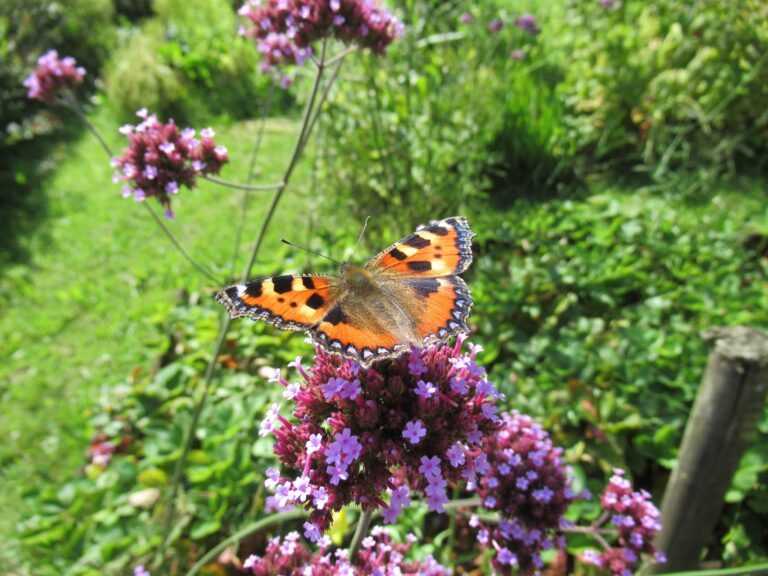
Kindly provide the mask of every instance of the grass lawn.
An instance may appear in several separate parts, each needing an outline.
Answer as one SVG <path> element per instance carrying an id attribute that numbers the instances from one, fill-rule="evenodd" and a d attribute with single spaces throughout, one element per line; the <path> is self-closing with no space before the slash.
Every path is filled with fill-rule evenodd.
<path id="1" fill-rule="evenodd" d="M 44 186 L 50 212 L 28 242 L 31 261 L 6 270 L 0 284 L 0 301 L 5 302 L 0 322 L 0 398 L 4 407 L 0 425 L 0 504 L 0 534 L 6 543 L 11 540 L 21 507 L 21 497 L 25 486 L 69 475 L 82 463 L 88 437 L 88 408 L 99 395 L 130 376 L 132 370 L 149 370 L 169 341 L 160 327 L 181 291 L 210 291 L 218 287 L 192 269 L 172 246 L 143 208 L 121 197 L 118 185 L 111 183 L 112 169 L 97 141 L 84 131 L 78 140 L 63 144 L 53 152 L 57 167 Z M 196 191 L 182 190 L 175 207 L 177 218 L 169 225 L 193 255 L 223 278 L 227 276 L 243 192 L 203 182 Z M 267 260 L 282 234 L 302 242 L 307 212 L 301 199 L 308 194 L 310 160 L 303 161 L 277 213 L 262 253 Z M 291 153 L 297 127 L 295 120 L 269 120 L 263 139 L 259 183 L 278 182 Z M 231 160 L 220 177 L 243 182 L 259 122 L 250 121 L 217 128 L 217 141 L 229 147 Z M 242 272 L 251 239 L 255 237 L 271 192 L 256 192 L 252 195 L 237 272 Z M 108 112 L 100 112 L 93 120 L 117 151 L 125 142 L 116 132 L 117 122 Z M 13 546 L 5 546 L 0 561 L 12 570 Z M 275 272 L 275 266 L 256 264 L 255 274 Z"/>

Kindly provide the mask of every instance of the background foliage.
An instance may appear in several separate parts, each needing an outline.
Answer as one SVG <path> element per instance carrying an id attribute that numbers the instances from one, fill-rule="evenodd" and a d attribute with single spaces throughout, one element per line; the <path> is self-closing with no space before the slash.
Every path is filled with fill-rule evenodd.
<path id="1" fill-rule="evenodd" d="M 748 324 L 768 329 L 768 216 L 765 187 L 768 8 L 756 0 L 737 3 L 627 0 L 607 8 L 593 0 L 558 3 L 502 1 L 477 3 L 404 0 L 396 6 L 407 33 L 382 59 L 360 55 L 345 64 L 324 114 L 293 204 L 277 216 L 279 234 L 340 258 L 353 246 L 365 215 L 374 217 L 364 243 L 370 253 L 432 218 L 465 212 L 476 231 L 476 261 L 466 276 L 475 299 L 473 340 L 486 348 L 482 358 L 509 404 L 539 418 L 567 450 L 579 482 L 597 492 L 611 466 L 623 467 L 659 501 L 709 352 L 700 331 L 715 325 Z M 2 399 L 31 416 L 6 419 L 1 430 L 19 443 L 0 452 L 8 494 L 25 493 L 0 528 L 12 535 L 0 563 L 21 574 L 125 574 L 157 547 L 165 504 L 156 491 L 167 488 L 216 327 L 218 310 L 209 297 L 214 287 L 184 271 L 184 263 L 155 260 L 164 249 L 111 187 L 99 150 L 73 130 L 30 140 L 62 119 L 24 100 L 21 82 L 38 54 L 52 46 L 88 67 L 91 92 L 104 64 L 98 124 L 109 133 L 142 105 L 182 121 L 208 121 L 227 126 L 227 145 L 240 154 L 227 178 L 242 179 L 257 125 L 239 120 L 255 116 L 271 89 L 250 43 L 236 37 L 235 5 L 213 1 L 5 2 L 0 9 L 0 116 L 3 133 L 2 204 L 11 232 L 3 241 L 3 255 L 18 252 L 12 242 L 29 247 L 28 258 L 0 258 L 0 298 L 9 311 L 0 324 L 9 335 L 0 362 Z M 272 458 L 270 446 L 255 433 L 265 409 L 281 392 L 265 382 L 266 371 L 312 351 L 300 338 L 243 322 L 236 323 L 196 440 L 174 535 L 178 561 L 171 573 L 181 573 L 214 544 L 263 514 L 262 473 Z M 764 418 L 727 496 L 728 503 L 705 558 L 737 566 L 768 556 L 764 527 L 768 521 L 768 418 Z M 208 261 L 226 273 L 240 197 L 203 188 L 183 199 L 178 229 Z M 293 121 L 271 123 L 260 166 L 267 177 L 286 161 Z M 324 269 L 310 255 L 273 251 L 257 273 Z M 415 510 L 404 526 L 442 542 L 447 528 Z M 297 74 L 294 89 L 275 91 L 273 112 L 293 114 L 292 101 L 305 95 L 304 76 Z M 105 467 L 93 463 L 94 448 L 106 439 L 122 447 Z M 535 13 L 541 33 L 532 36 L 514 25 L 525 11 Z M 240 556 L 260 550 L 263 534 L 242 541 Z M 58 373 L 70 403 L 58 402 Z M 65 440 L 49 448 L 48 427 Z M 249 216 L 259 221 L 263 202 L 256 201 Z M 105 342 L 113 332 L 121 336 L 113 349 Z M 46 418 L 34 422 L 35 406 L 42 406 Z M 495 18 L 504 23 L 496 34 L 488 28 Z M 60 471 L 49 471 L 51 458 L 63 463 Z"/>

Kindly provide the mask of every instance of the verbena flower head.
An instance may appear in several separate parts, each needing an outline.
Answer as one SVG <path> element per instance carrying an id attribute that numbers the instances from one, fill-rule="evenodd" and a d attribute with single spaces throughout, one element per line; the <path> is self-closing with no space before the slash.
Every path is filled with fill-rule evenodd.
<path id="1" fill-rule="evenodd" d="M 494 527 L 485 527 L 476 520 L 472 523 L 479 529 L 478 539 L 482 545 L 493 548 L 495 552 L 493 563 L 498 572 L 506 574 L 516 569 L 526 574 L 542 567 L 541 551 L 565 545 L 559 533 L 565 512 L 574 499 L 562 454 L 562 449 L 554 446 L 547 432 L 528 417 L 515 412 L 502 415 L 502 426 L 496 433 L 485 438 L 481 447 L 476 450 L 475 457 L 486 455 L 487 465 L 477 481 L 477 491 L 485 508 L 500 513 L 500 523 Z"/>
<path id="2" fill-rule="evenodd" d="M 623 477 L 623 471 L 616 469 L 601 497 L 601 506 L 605 513 L 609 514 L 610 522 L 618 532 L 617 545 L 599 553 L 589 551 L 583 555 L 582 560 L 608 570 L 613 574 L 623 576 L 631 573 L 639 565 L 642 553 L 652 555 L 659 562 L 665 561 L 664 555 L 653 547 L 653 540 L 661 528 L 658 508 L 650 501 L 650 494 L 644 490 L 634 491 L 631 482 Z"/>
<path id="3" fill-rule="evenodd" d="M 284 539 L 274 538 L 270 540 L 263 556 L 250 556 L 242 566 L 251 574 L 259 576 L 273 576 L 277 574 L 284 576 L 363 576 L 393 574 L 431 576 L 448 576 L 450 571 L 438 563 L 430 556 L 421 562 L 403 559 L 416 538 L 409 535 L 405 543 L 398 543 L 392 540 L 387 530 L 377 527 L 364 539 L 356 559 L 350 559 L 347 550 L 339 549 L 334 552 L 330 551 L 330 539 L 324 537 L 319 543 L 319 550 L 313 553 L 301 543 L 297 532 L 289 533 Z"/>
<path id="4" fill-rule="evenodd" d="M 50 50 L 38 58 L 36 68 L 25 80 L 23 84 L 28 90 L 27 96 L 31 99 L 36 99 L 48 103 L 53 102 L 55 95 L 62 89 L 75 87 L 82 84 L 86 72 L 84 68 L 78 67 L 74 58 L 70 57 L 59 58 L 57 50 Z"/>
<path id="5" fill-rule="evenodd" d="M 518 18 L 516 24 L 518 28 L 527 33 L 533 36 L 539 34 L 540 30 L 538 27 L 535 16 L 527 12 Z"/>
<path id="6" fill-rule="evenodd" d="M 125 125 L 119 131 L 128 138 L 129 143 L 120 156 L 112 160 L 112 165 L 118 169 L 113 178 L 113 182 L 123 182 L 122 193 L 124 197 L 132 197 L 137 201 L 142 201 L 149 197 L 155 197 L 166 209 L 166 216 L 172 219 L 171 199 L 184 186 L 191 189 L 196 187 L 196 175 L 218 174 L 222 166 L 228 162 L 228 151 L 224 146 L 216 145 L 213 131 L 209 128 L 202 130 L 198 139 L 194 130 L 187 128 L 180 130 L 172 120 L 164 124 L 143 109 L 136 113 L 143 120 L 137 126 Z"/>
<path id="7" fill-rule="evenodd" d="M 241 30 L 242 34 L 253 37 L 257 40 L 259 49 L 264 58 L 262 69 L 267 70 L 283 65 L 300 64 L 313 54 L 313 44 L 324 38 L 335 38 L 347 44 L 355 44 L 378 53 L 383 52 L 390 43 L 402 34 L 402 24 L 390 13 L 373 0 L 254 0 L 249 0 L 239 11 L 240 15 L 250 20 L 253 26 Z"/>
<path id="8" fill-rule="evenodd" d="M 365 371 L 355 362 L 318 349 L 313 367 L 306 371 L 298 361 L 294 364 L 303 378 L 298 389 L 292 388 L 295 421 L 290 421 L 273 411 L 262 424 L 262 430 L 274 433 L 277 439 L 274 450 L 284 466 L 296 473 L 299 477 L 285 477 L 271 470 L 268 486 L 276 491 L 269 503 L 276 508 L 299 505 L 312 511 L 305 534 L 312 539 L 329 527 L 333 512 L 353 502 L 368 510 L 382 509 L 385 522 L 394 523 L 403 507 L 409 505 L 411 490 L 421 493 L 431 511 L 443 512 L 449 483 L 465 480 L 474 481 L 486 468 L 485 456 L 476 451 L 485 436 L 500 424 L 494 404 L 500 396 L 473 359 L 478 348 L 462 354 L 460 338 L 455 346 L 438 345 L 413 351 L 398 358 L 380 361 Z M 280 382 L 288 389 L 291 384 L 281 378 Z"/>

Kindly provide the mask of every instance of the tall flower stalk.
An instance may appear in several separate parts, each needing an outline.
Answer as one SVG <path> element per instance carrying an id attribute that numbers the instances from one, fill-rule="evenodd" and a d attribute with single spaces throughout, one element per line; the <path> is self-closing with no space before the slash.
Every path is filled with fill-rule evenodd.
<path id="1" fill-rule="evenodd" d="M 303 112 L 301 124 L 291 157 L 279 184 L 274 191 L 248 260 L 241 276 L 241 281 L 247 281 L 259 254 L 265 237 L 280 201 L 289 183 L 311 133 L 313 112 L 321 106 L 330 88 L 330 83 L 323 92 L 323 98 L 318 98 L 324 74 L 327 68 L 326 55 L 328 41 L 323 39 L 320 58 L 316 66 L 316 72 L 311 90 Z M 175 513 L 175 502 L 182 476 L 200 418 L 214 374 L 218 357 L 222 349 L 232 320 L 222 312 L 220 328 L 210 357 L 186 436 L 182 452 L 176 464 L 167 501 L 168 506 L 164 523 L 164 533 L 166 537 L 155 559 L 155 565 L 160 565 L 170 540 L 171 528 Z M 340 67 L 342 60 L 338 60 L 336 65 Z M 335 78 L 335 73 L 331 79 Z"/>

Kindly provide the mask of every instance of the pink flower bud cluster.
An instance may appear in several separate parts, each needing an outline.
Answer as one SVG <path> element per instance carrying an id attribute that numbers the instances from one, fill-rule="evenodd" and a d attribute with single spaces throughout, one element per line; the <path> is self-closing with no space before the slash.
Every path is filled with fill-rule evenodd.
<path id="1" fill-rule="evenodd" d="M 390 13 L 373 0 L 265 0 L 249 0 L 239 11 L 240 15 L 250 20 L 253 26 L 240 32 L 257 39 L 259 50 L 264 55 L 263 70 L 269 70 L 284 64 L 299 64 L 312 55 L 312 44 L 321 39 L 335 38 L 347 44 L 355 44 L 378 53 L 383 52 L 391 42 L 402 34 L 402 24 Z"/>
<path id="2" fill-rule="evenodd" d="M 70 57 L 59 58 L 57 50 L 50 50 L 38 58 L 36 69 L 25 79 L 23 84 L 28 90 L 27 97 L 49 103 L 53 102 L 55 94 L 63 88 L 73 88 L 78 85 L 82 84 L 86 72 L 84 68 L 78 67 L 74 58 Z"/>
<path id="3" fill-rule="evenodd" d="M 270 540 L 263 556 L 250 555 L 242 565 L 246 572 L 258 576 L 273 576 L 278 574 L 284 576 L 363 576 L 393 574 L 428 576 L 448 576 L 451 572 L 429 556 L 422 561 L 405 560 L 405 556 L 417 537 L 409 535 L 405 543 L 398 543 L 392 540 L 387 530 L 376 526 L 364 540 L 356 558 L 350 560 L 348 550 L 338 549 L 334 552 L 330 551 L 331 543 L 329 538 L 325 537 L 318 542 L 319 550 L 313 554 L 299 541 L 300 535 L 296 532 L 289 533 L 284 539 L 274 538 Z"/>
<path id="4" fill-rule="evenodd" d="M 332 513 L 353 502 L 368 510 L 381 509 L 386 523 L 394 523 L 404 507 L 410 504 L 410 490 L 421 492 L 430 511 L 444 512 L 449 482 L 476 481 L 477 475 L 487 473 L 486 456 L 478 449 L 486 435 L 501 423 L 494 403 L 500 396 L 480 366 L 473 360 L 479 347 L 471 347 L 471 353 L 460 354 L 460 338 L 454 347 L 437 345 L 377 363 L 366 371 L 353 361 L 318 350 L 313 368 L 305 370 L 298 360 L 293 364 L 305 380 L 292 385 L 282 378 L 275 378 L 286 387 L 284 395 L 296 403 L 294 423 L 279 415 L 277 406 L 273 407 L 262 425 L 261 434 L 275 433 L 277 440 L 273 450 L 286 467 L 299 473 L 298 478 L 284 478 L 275 470 L 268 471 L 267 487 L 276 491 L 269 504 L 278 509 L 299 505 L 311 510 L 310 521 L 305 526 L 305 535 L 316 542 L 331 523 Z"/>
<path id="5" fill-rule="evenodd" d="M 533 36 L 539 35 L 540 31 L 536 19 L 534 15 L 529 13 L 525 13 L 517 19 L 516 26 L 521 30 Z"/>
<path id="6" fill-rule="evenodd" d="M 516 570 L 527 574 L 543 567 L 541 552 L 554 547 L 563 547 L 566 543 L 558 532 L 563 522 L 563 515 L 574 499 L 561 449 L 554 446 L 547 432 L 529 417 L 515 412 L 502 414 L 502 426 L 496 433 L 485 438 L 480 450 L 487 455 L 487 468 L 478 480 L 476 489 L 484 508 L 499 512 L 500 520 L 496 527 L 486 527 L 474 517 L 470 525 L 479 529 L 478 540 L 481 545 L 495 549 L 493 564 L 499 574 L 508 574 Z"/>
<path id="7" fill-rule="evenodd" d="M 134 437 L 130 434 L 131 428 L 126 424 L 122 424 L 121 434 L 110 436 L 104 433 L 97 433 L 93 435 L 87 453 L 87 459 L 90 465 L 100 469 L 106 468 L 112 460 L 113 456 L 117 454 L 126 454 L 134 443 Z"/>
<path id="8" fill-rule="evenodd" d="M 639 565 L 642 553 L 652 555 L 657 561 L 664 562 L 666 557 L 653 546 L 653 540 L 661 528 L 658 508 L 650 501 L 650 495 L 646 490 L 634 491 L 631 482 L 623 477 L 623 471 L 616 469 L 601 497 L 601 505 L 605 513 L 610 515 L 610 521 L 618 532 L 617 545 L 599 553 L 589 550 L 582 555 L 582 560 L 608 570 L 618 576 L 624 576 L 631 573 Z"/>
<path id="9" fill-rule="evenodd" d="M 136 113 L 143 120 L 137 126 L 125 125 L 120 130 L 130 141 L 121 156 L 112 160 L 112 166 L 118 169 L 113 178 L 114 182 L 125 182 L 122 188 L 122 197 L 133 197 L 135 201 L 142 201 L 149 197 L 155 197 L 166 209 L 166 216 L 172 219 L 171 199 L 184 186 L 190 189 L 195 187 L 197 174 L 218 174 L 222 166 L 229 161 L 227 148 L 215 144 L 213 130 L 209 128 L 203 129 L 197 139 L 194 130 L 187 128 L 180 130 L 172 120 L 165 124 L 143 109 Z"/>

